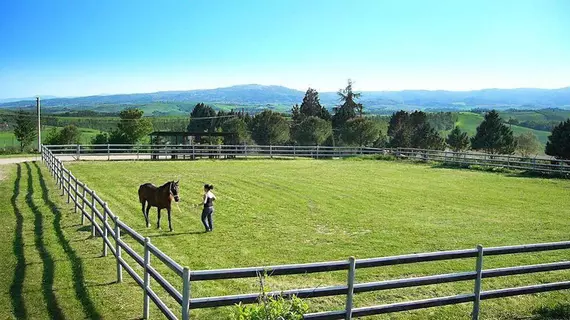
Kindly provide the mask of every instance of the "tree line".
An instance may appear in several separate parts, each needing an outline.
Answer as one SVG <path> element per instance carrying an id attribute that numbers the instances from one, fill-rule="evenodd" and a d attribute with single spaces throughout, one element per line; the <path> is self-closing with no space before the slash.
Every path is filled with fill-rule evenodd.
<path id="1" fill-rule="evenodd" d="M 254 115 L 244 111 L 216 111 L 210 106 L 199 102 L 191 112 L 185 129 L 189 132 L 201 133 L 214 132 L 225 132 L 233 134 L 225 137 L 204 137 L 194 143 L 222 144 L 301 145 L 310 145 L 411 148 L 442 150 L 448 148 L 457 152 L 472 149 L 494 154 L 512 154 L 517 151 L 526 157 L 539 151 L 541 145 L 535 135 L 529 132 L 515 137 L 511 129 L 494 109 L 486 112 L 482 123 L 477 127 L 476 133 L 472 138 L 455 126 L 457 115 L 449 112 L 427 113 L 420 111 L 407 112 L 403 110 L 396 112 L 389 118 L 378 116 L 370 117 L 365 114 L 364 107 L 359 101 L 361 93 L 353 91 L 353 82 L 349 80 L 346 87 L 338 91 L 339 104 L 332 109 L 332 113 L 320 103 L 318 92 L 311 88 L 307 90 L 302 102 L 293 106 L 289 114 L 283 114 L 268 109 Z M 92 144 L 137 144 L 155 129 L 152 119 L 143 117 L 144 112 L 136 108 L 127 108 L 120 112 L 117 125 L 108 132 L 102 132 L 92 139 Z M 570 119 L 555 125 L 544 152 L 559 159 L 570 159 Z M 23 149 L 33 141 L 36 135 L 33 116 L 21 110 L 17 115 L 14 132 Z M 55 129 L 50 132 L 45 143 L 52 144 L 65 144 L 78 143 L 81 132 L 73 125 L 69 125 L 59 130 Z M 181 130 L 182 123 L 178 122 L 175 128 L 168 128 L 176 131 Z M 159 139 L 150 143 L 158 144 L 167 143 Z M 441 136 L 440 131 L 450 131 L 446 137 Z"/>

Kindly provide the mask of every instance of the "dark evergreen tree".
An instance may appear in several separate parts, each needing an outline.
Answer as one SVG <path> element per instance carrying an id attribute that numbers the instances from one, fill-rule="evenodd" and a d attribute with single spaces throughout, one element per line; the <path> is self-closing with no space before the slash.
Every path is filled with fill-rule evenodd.
<path id="1" fill-rule="evenodd" d="M 347 121 L 351 119 L 356 117 L 357 111 L 361 111 L 359 112 L 362 113 L 362 105 L 357 104 L 356 100 L 360 98 L 361 93 L 355 93 L 352 87 L 353 83 L 349 78 L 347 86 L 343 89 L 339 90 L 337 94 L 339 96 L 340 106 L 335 108 L 335 113 L 332 118 L 333 128 L 338 129 L 342 128 Z"/>
<path id="2" fill-rule="evenodd" d="M 191 112 L 190 117 L 190 121 L 187 127 L 187 131 L 192 132 L 214 132 L 215 130 L 216 118 L 215 120 L 216 113 L 213 108 L 203 103 L 198 103 Z"/>
<path id="3" fill-rule="evenodd" d="M 309 117 L 314 116 L 328 121 L 331 117 L 327 109 L 323 107 L 320 103 L 319 95 L 317 91 L 311 88 L 309 88 L 306 92 L 301 105 L 299 111 L 302 117 Z"/>
<path id="4" fill-rule="evenodd" d="M 570 160 L 570 119 L 568 119 L 553 128 L 551 135 L 548 137 L 548 141 L 546 145 L 545 152 L 548 155 L 553 156 L 558 159 Z"/>
<path id="5" fill-rule="evenodd" d="M 506 125 L 502 121 L 498 113 L 494 109 L 486 114 L 484 120 L 477 128 L 477 133 L 471 140 L 471 147 L 475 150 L 483 150 L 488 153 L 495 154 L 501 153 L 502 154 L 513 154 L 516 148 L 516 142 L 513 136 L 512 130 Z"/>
<path id="6" fill-rule="evenodd" d="M 454 151 L 456 152 L 460 152 L 466 150 L 469 146 L 469 138 L 466 132 L 462 132 L 459 127 L 456 126 L 450 133 L 447 138 L 446 141 L 447 145 Z"/>

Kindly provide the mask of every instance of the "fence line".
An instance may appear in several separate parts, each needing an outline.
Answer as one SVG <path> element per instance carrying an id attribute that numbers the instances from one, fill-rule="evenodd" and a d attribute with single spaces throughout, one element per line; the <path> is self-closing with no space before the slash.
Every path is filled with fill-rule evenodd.
<path id="1" fill-rule="evenodd" d="M 406 148 L 337 147 L 323 146 L 270 146 L 248 145 L 107 145 L 67 145 L 47 146 L 53 153 L 62 156 L 73 156 L 76 160 L 93 158 L 98 159 L 141 159 L 178 159 L 217 158 L 281 157 L 294 158 L 311 158 L 320 159 L 349 157 L 365 155 L 392 155 L 402 159 L 409 159 L 423 161 L 431 161 L 460 166 L 478 165 L 552 174 L 559 174 L 566 175 L 570 174 L 570 161 L 556 159 L 549 157 L 524 157 L 512 155 L 489 154 L 470 152 L 460 152 Z"/>
<path id="2" fill-rule="evenodd" d="M 423 253 L 386 257 L 359 259 L 350 258 L 346 260 L 324 262 L 257 267 L 191 271 L 188 267 L 183 267 L 152 244 L 149 238 L 144 237 L 120 220 L 97 194 L 85 184 L 79 181 L 46 146 L 42 146 L 42 160 L 48 168 L 63 196 L 67 195 L 67 199 L 81 215 L 82 221 L 87 220 L 91 224 L 92 236 L 101 236 L 103 244 L 102 255 L 110 250 L 117 261 L 117 281 L 121 283 L 123 269 L 140 286 L 144 293 L 143 308 L 143 316 L 148 319 L 151 300 L 167 319 L 178 319 L 176 315 L 153 290 L 151 279 L 163 288 L 180 306 L 181 319 L 190 319 L 190 310 L 194 309 L 229 306 L 239 303 L 247 304 L 258 302 L 262 294 L 256 293 L 195 298 L 191 297 L 191 282 L 257 277 L 261 275 L 282 276 L 336 271 L 343 270 L 347 271 L 347 285 L 311 288 L 304 288 L 265 293 L 268 296 L 277 296 L 307 298 L 346 295 L 345 309 L 304 314 L 304 319 L 350 319 L 364 316 L 397 312 L 464 303 L 473 303 L 472 319 L 479 319 L 480 301 L 491 299 L 559 290 L 570 289 L 570 281 L 566 281 L 543 284 L 486 291 L 481 290 L 482 279 L 560 270 L 570 270 L 570 261 L 566 261 L 483 270 L 483 257 L 491 256 L 570 249 L 570 241 L 524 245 L 469 249 Z M 362 283 L 356 283 L 354 277 L 356 269 L 467 258 L 476 259 L 474 271 Z M 474 281 L 473 293 L 365 307 L 354 308 L 352 304 L 353 295 L 365 292 L 456 282 L 461 281 Z M 180 278 L 182 285 L 182 294 L 155 269 L 155 261 L 164 264 Z M 135 250 L 124 241 L 124 236 L 129 236 L 144 248 L 144 255 L 140 256 Z M 139 275 L 123 258 L 123 252 L 131 257 L 143 270 L 143 276 Z"/>

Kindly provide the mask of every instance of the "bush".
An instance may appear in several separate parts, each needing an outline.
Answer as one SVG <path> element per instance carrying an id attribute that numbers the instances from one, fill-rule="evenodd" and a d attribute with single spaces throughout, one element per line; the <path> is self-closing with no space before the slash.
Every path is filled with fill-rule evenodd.
<path id="1" fill-rule="evenodd" d="M 237 320 L 299 320 L 303 319 L 303 315 L 308 311 L 308 305 L 303 301 L 295 296 L 291 297 L 293 298 L 287 300 L 282 297 L 274 298 L 270 297 L 262 298 L 259 303 L 252 305 L 236 305 L 232 319 Z"/>

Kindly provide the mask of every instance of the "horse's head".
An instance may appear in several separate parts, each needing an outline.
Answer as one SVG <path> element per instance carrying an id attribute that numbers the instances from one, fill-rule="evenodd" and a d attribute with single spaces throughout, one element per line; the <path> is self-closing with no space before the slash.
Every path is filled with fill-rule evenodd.
<path id="1" fill-rule="evenodd" d="M 179 180 L 177 181 L 171 181 L 170 186 L 170 194 L 174 197 L 174 201 L 179 202 Z"/>

